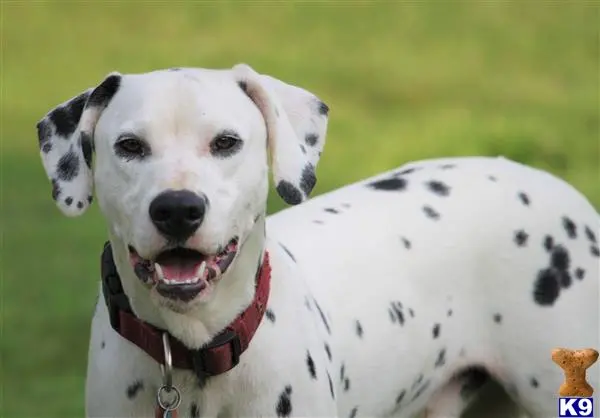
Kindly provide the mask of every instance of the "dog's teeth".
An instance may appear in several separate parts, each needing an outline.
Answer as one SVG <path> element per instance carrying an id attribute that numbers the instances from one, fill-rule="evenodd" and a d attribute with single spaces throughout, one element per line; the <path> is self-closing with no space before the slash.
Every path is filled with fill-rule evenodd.
<path id="1" fill-rule="evenodd" d="M 206 261 L 203 261 L 199 267 L 197 269 L 195 273 L 195 278 L 192 280 L 196 281 L 204 276 L 205 271 L 207 266 Z"/>
<path id="2" fill-rule="evenodd" d="M 157 275 L 158 279 L 167 283 L 169 283 L 169 281 L 165 278 L 164 273 L 161 267 L 158 263 L 155 263 L 155 268 Z"/>

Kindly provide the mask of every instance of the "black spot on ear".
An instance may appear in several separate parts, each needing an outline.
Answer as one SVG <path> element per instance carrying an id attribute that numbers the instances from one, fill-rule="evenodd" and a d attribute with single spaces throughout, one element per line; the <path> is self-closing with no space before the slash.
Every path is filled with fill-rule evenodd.
<path id="1" fill-rule="evenodd" d="M 311 192 L 316 184 L 316 180 L 315 169 L 312 164 L 307 164 L 304 168 L 301 175 L 300 182 L 300 187 L 304 192 L 308 196 Z"/>
<path id="2" fill-rule="evenodd" d="M 198 406 L 196 403 L 192 402 L 191 404 L 190 411 L 191 418 L 199 418 L 200 414 Z"/>
<path id="3" fill-rule="evenodd" d="M 296 205 L 302 202 L 303 198 L 301 191 L 299 189 L 289 182 L 284 180 L 281 180 L 276 187 L 276 190 L 278 193 L 286 203 L 292 205 Z"/>
<path id="4" fill-rule="evenodd" d="M 325 208 L 324 211 L 330 213 L 334 214 L 338 214 L 340 212 L 337 209 L 333 208 Z"/>
<path id="5" fill-rule="evenodd" d="M 98 86 L 91 93 L 87 102 L 86 107 L 99 107 L 103 108 L 107 106 L 110 101 L 119 89 L 121 81 L 121 76 L 114 74 L 109 76 Z"/>
<path id="6" fill-rule="evenodd" d="M 531 378 L 530 383 L 533 388 L 537 388 L 539 387 L 539 383 L 536 378 Z"/>
<path id="7" fill-rule="evenodd" d="M 318 135 L 313 133 L 307 133 L 305 137 L 305 142 L 310 146 L 315 146 L 318 140 Z"/>
<path id="8" fill-rule="evenodd" d="M 426 185 L 429 189 L 431 191 L 436 194 L 440 196 L 448 196 L 450 192 L 450 187 L 448 186 L 444 183 L 440 181 L 434 180 L 427 182 Z"/>
<path id="9" fill-rule="evenodd" d="M 306 363 L 308 368 L 309 374 L 312 379 L 317 379 L 316 372 L 315 364 L 313 359 L 310 354 L 311 353 L 307 351 Z"/>
<path id="10" fill-rule="evenodd" d="M 586 225 L 584 229 L 586 237 L 593 243 L 597 243 L 597 239 L 595 234 L 590 227 Z"/>
<path id="11" fill-rule="evenodd" d="M 90 94 L 90 92 L 84 92 L 71 100 L 63 106 L 57 108 L 48 114 L 48 118 L 54 124 L 56 136 L 69 137 L 76 129 L 85 105 L 86 101 Z"/>
<path id="12" fill-rule="evenodd" d="M 435 323 L 437 324 L 434 324 L 433 331 L 432 329 L 433 338 L 436 339 L 438 338 L 440 333 L 440 329 L 441 327 L 439 323 Z"/>
<path id="13" fill-rule="evenodd" d="M 279 244 L 281 247 L 287 254 L 291 259 L 292 261 L 296 262 L 296 260 L 294 256 L 287 247 L 285 247 L 280 241 Z"/>
<path id="14" fill-rule="evenodd" d="M 585 270 L 584 270 L 581 268 L 577 268 L 575 271 L 575 275 L 577 279 L 582 280 L 585 276 Z"/>
<path id="15" fill-rule="evenodd" d="M 328 381 L 329 385 L 330 392 L 332 399 L 336 400 L 335 399 L 335 395 L 333 385 L 331 378 L 329 374 L 329 372 L 327 372 Z"/>
<path id="16" fill-rule="evenodd" d="M 49 153 L 52 149 L 52 144 L 51 142 L 47 142 L 43 144 L 41 148 L 42 152 L 47 153 Z"/>
<path id="17" fill-rule="evenodd" d="M 292 387 L 288 384 L 284 389 L 284 391 L 280 394 L 278 402 L 276 408 L 277 417 L 289 417 L 291 413 L 292 409 L 291 399 Z"/>
<path id="18" fill-rule="evenodd" d="M 360 338 L 364 337 L 363 336 L 363 328 L 360 322 L 361 321 L 356 320 L 355 324 L 355 328 L 357 336 Z"/>
<path id="19" fill-rule="evenodd" d="M 517 246 L 521 247 L 526 246 L 527 240 L 529 236 L 526 232 L 522 230 L 517 230 L 514 236 L 514 240 Z"/>
<path id="20" fill-rule="evenodd" d="M 54 200 L 58 200 L 62 192 L 58 182 L 56 179 L 52 179 L 51 181 L 52 185 L 52 197 Z"/>
<path id="21" fill-rule="evenodd" d="M 440 218 L 440 214 L 430 206 L 424 206 L 423 208 L 423 212 L 424 212 L 426 216 L 434 220 L 438 220 Z"/>
<path id="22" fill-rule="evenodd" d="M 69 196 L 69 197 L 66 198 L 64 202 L 67 206 L 70 206 L 73 202 L 73 198 Z"/>
<path id="23" fill-rule="evenodd" d="M 518 197 L 524 205 L 529 206 L 530 202 L 528 195 L 523 192 L 519 192 L 518 195 Z"/>
<path id="24" fill-rule="evenodd" d="M 89 169 L 91 169 L 92 162 L 92 158 L 93 144 L 91 135 L 85 132 L 82 132 L 79 139 L 83 154 L 85 162 Z"/>
<path id="25" fill-rule="evenodd" d="M 71 181 L 76 177 L 79 172 L 79 167 L 80 163 L 79 159 L 72 146 L 71 147 L 68 152 L 63 155 L 59 160 L 57 164 L 57 168 L 56 173 L 59 180 L 66 181 Z"/>
<path id="26" fill-rule="evenodd" d="M 554 246 L 554 240 L 552 236 L 548 235 L 544 238 L 544 242 L 543 244 L 544 248 L 548 251 L 551 251 Z"/>
<path id="27" fill-rule="evenodd" d="M 276 317 L 274 313 L 270 308 L 266 309 L 265 314 L 266 318 L 273 323 L 275 323 L 276 319 Z"/>
<path id="28" fill-rule="evenodd" d="M 82 208 L 83 210 L 84 203 L 80 201 L 78 201 L 76 205 L 77 208 L 81 210 Z"/>
<path id="29" fill-rule="evenodd" d="M 329 111 L 329 107 L 323 102 L 319 100 L 318 101 L 318 112 L 319 114 L 324 116 L 328 116 Z"/>
<path id="30" fill-rule="evenodd" d="M 446 353 L 446 349 L 445 348 L 441 350 L 440 350 L 434 366 L 437 367 L 435 368 L 441 367 L 445 364 L 446 360 L 445 357 Z"/>
<path id="31" fill-rule="evenodd" d="M 357 414 L 358 407 L 354 407 L 351 411 L 349 415 L 349 418 L 355 418 Z"/>
<path id="32" fill-rule="evenodd" d="M 574 239 L 577 237 L 577 228 L 575 224 L 571 219 L 566 216 L 563 216 L 562 221 L 563 228 L 564 228 L 569 238 Z"/>
<path id="33" fill-rule="evenodd" d="M 52 133 L 52 129 L 48 121 L 45 119 L 37 123 L 36 125 L 38 137 L 38 142 L 40 147 L 43 151 L 43 145 L 50 143 L 50 138 Z M 51 143 L 50 145 L 50 149 L 43 152 L 49 152 L 51 149 Z"/>
<path id="34" fill-rule="evenodd" d="M 541 306 L 551 306 L 558 298 L 560 291 L 560 284 L 553 269 L 544 269 L 539 272 L 534 285 L 534 301 Z"/>
<path id="35" fill-rule="evenodd" d="M 128 386 L 126 390 L 126 394 L 128 399 L 134 399 L 137 395 L 144 387 L 143 383 L 141 380 L 137 380 Z"/>
<path id="36" fill-rule="evenodd" d="M 499 323 L 497 324 L 501 323 L 502 319 L 502 315 L 498 313 L 497 313 L 493 315 L 493 318 L 494 322 Z"/>
<path id="37" fill-rule="evenodd" d="M 328 360 L 331 361 L 332 361 L 332 355 L 331 350 L 328 344 L 326 343 L 325 342 L 324 347 Z"/>
<path id="38" fill-rule="evenodd" d="M 404 190 L 408 182 L 402 178 L 392 177 L 384 179 L 377 180 L 368 184 L 368 186 L 372 188 L 377 190 L 388 191 L 397 191 Z"/>

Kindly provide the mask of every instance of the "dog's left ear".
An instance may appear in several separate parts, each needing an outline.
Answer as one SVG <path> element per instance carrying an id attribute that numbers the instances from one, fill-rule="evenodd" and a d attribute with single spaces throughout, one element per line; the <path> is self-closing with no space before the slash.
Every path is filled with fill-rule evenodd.
<path id="1" fill-rule="evenodd" d="M 239 64 L 233 67 L 233 73 L 240 87 L 256 105 L 262 114 L 266 124 L 273 176 L 277 191 L 286 203 L 293 205 L 300 203 L 306 199 L 316 184 L 316 167 L 324 145 L 328 119 L 328 106 L 313 94 L 303 89 L 288 84 L 269 76 L 259 74 L 246 64 Z"/>
<path id="2" fill-rule="evenodd" d="M 52 109 L 37 125 L 38 137 L 42 162 L 48 177 L 52 183 L 52 196 L 60 210 L 67 216 L 77 216 L 83 213 L 91 203 L 92 199 L 93 178 L 92 171 L 92 156 L 94 148 L 93 138 L 95 126 L 103 111 L 117 91 L 120 85 L 122 76 L 118 73 L 112 72 L 95 88 L 91 88 Z"/>

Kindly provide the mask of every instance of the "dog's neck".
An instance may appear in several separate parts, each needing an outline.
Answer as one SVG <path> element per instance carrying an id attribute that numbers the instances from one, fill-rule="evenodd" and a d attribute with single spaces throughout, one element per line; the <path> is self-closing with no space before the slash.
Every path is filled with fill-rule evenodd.
<path id="1" fill-rule="evenodd" d="M 159 303 L 157 296 L 151 293 L 137 278 L 129 261 L 127 245 L 111 233 L 110 239 L 116 267 L 121 279 L 123 288 L 130 302 L 133 312 L 142 320 L 167 331 L 191 349 L 196 349 L 207 343 L 234 320 L 253 300 L 255 291 L 255 279 L 259 263 L 262 259 L 265 240 L 265 217 L 261 215 L 244 241 L 240 246 L 236 259 L 214 288 L 210 300 L 204 303 L 198 303 L 183 312 L 179 312 Z"/>

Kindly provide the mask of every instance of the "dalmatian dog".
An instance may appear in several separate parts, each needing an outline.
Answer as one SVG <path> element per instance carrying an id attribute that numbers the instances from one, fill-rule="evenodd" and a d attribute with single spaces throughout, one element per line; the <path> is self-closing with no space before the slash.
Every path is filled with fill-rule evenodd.
<path id="1" fill-rule="evenodd" d="M 182 68 L 132 74 L 111 73 L 100 84 L 50 110 L 37 125 L 42 161 L 52 185 L 52 197 L 67 216 L 81 215 L 92 202 L 92 188 L 108 227 L 110 257 L 131 310 L 130 320 L 159 331 L 183 350 L 203 350 L 256 301 L 258 316 L 234 365 L 223 372 L 203 374 L 194 369 L 167 364 L 166 347 L 157 358 L 116 331 L 103 287 L 92 321 L 86 387 L 86 417 L 149 417 L 161 410 L 156 396 L 167 374 L 179 394 L 178 417 L 460 417 L 488 381 L 496 381 L 531 418 L 557 416 L 557 394 L 564 374 L 551 359 L 551 349 L 599 347 L 599 215 L 592 205 L 570 185 L 548 173 L 501 157 L 440 158 L 413 162 L 309 200 L 326 135 L 328 106 L 310 92 L 239 64 L 224 70 Z M 265 211 L 271 171 L 276 191 L 291 207 L 267 217 Z M 598 364 L 588 370 L 588 381 L 600 392 Z M 268 289 L 266 307 L 256 300 L 259 287 Z"/>

